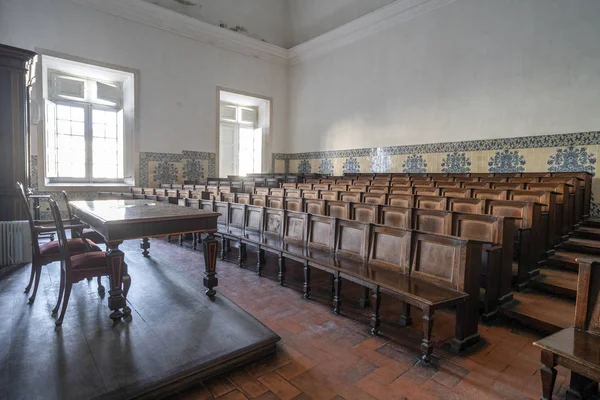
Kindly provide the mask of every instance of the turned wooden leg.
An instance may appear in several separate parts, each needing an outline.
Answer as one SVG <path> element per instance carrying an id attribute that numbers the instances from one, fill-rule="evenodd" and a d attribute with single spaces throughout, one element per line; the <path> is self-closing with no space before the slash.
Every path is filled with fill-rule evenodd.
<path id="1" fill-rule="evenodd" d="M 35 264 L 36 263 L 32 262 L 30 276 L 29 282 L 27 286 L 24 291 L 24 293 L 28 293 L 30 290 L 34 281 L 35 273 L 35 268 L 36 270 Z"/>
<path id="2" fill-rule="evenodd" d="M 211 298 L 215 296 L 216 292 L 214 289 L 218 284 L 218 280 L 216 277 L 216 267 L 218 246 L 218 242 L 215 238 L 213 233 L 209 233 L 203 242 L 203 246 L 205 266 L 204 286 L 207 288 L 206 295 Z"/>
<path id="3" fill-rule="evenodd" d="M 285 259 L 282 255 L 283 254 L 279 254 L 278 261 L 278 282 L 280 286 L 283 286 L 284 284 L 286 268 Z"/>
<path id="4" fill-rule="evenodd" d="M 167 235 L 167 242 L 170 243 L 171 243 L 171 235 Z"/>
<path id="5" fill-rule="evenodd" d="M 182 247 L 184 242 L 185 235 L 184 234 L 180 234 L 179 237 L 178 243 L 180 247 Z"/>
<path id="6" fill-rule="evenodd" d="M 246 245 L 240 242 L 239 243 L 238 262 L 238 266 L 241 267 L 243 266 L 243 263 L 245 259 L 246 253 Z"/>
<path id="7" fill-rule="evenodd" d="M 142 254 L 144 257 L 148 257 L 149 256 L 149 252 L 148 250 L 150 247 L 149 239 L 147 238 L 143 238 L 140 242 L 140 247 L 143 251 Z"/>
<path id="8" fill-rule="evenodd" d="M 304 261 L 304 278 L 303 291 L 303 295 L 305 299 L 309 299 L 311 290 L 310 283 L 311 269 L 308 263 L 308 261 Z"/>
<path id="9" fill-rule="evenodd" d="M 403 309 L 401 317 L 399 322 L 401 326 L 408 326 L 412 324 L 411 309 L 411 305 L 405 302 L 403 304 Z"/>
<path id="10" fill-rule="evenodd" d="M 57 313 L 59 309 L 63 297 L 65 286 L 65 273 L 61 266 L 60 279 L 59 293 L 58 297 L 57 302 L 52 312 L 53 315 Z"/>
<path id="11" fill-rule="evenodd" d="M 98 288 L 97 289 L 99 294 L 103 296 L 105 292 L 105 289 L 103 285 L 102 284 L 101 276 L 98 276 L 97 279 Z"/>
<path id="12" fill-rule="evenodd" d="M 193 234 L 192 232 L 192 248 L 193 250 L 197 250 L 198 238 L 198 233 L 194 232 Z"/>
<path id="13" fill-rule="evenodd" d="M 556 359 L 555 355 L 551 352 L 547 350 L 542 350 L 541 355 L 541 361 L 543 366 L 540 370 L 541 377 L 542 383 L 542 388 L 543 394 L 541 400 L 551 400 L 553 392 L 557 374 L 557 370 L 555 369 L 556 363 Z"/>
<path id="14" fill-rule="evenodd" d="M 122 290 L 123 280 L 123 272 L 126 271 L 126 265 L 124 261 L 124 253 L 119 249 L 119 245 L 123 242 L 111 242 L 107 244 L 107 261 L 109 272 L 110 289 L 109 292 L 108 305 L 112 312 L 109 317 L 114 320 L 119 320 L 123 315 L 120 309 L 126 306 L 126 300 Z"/>
<path id="15" fill-rule="evenodd" d="M 342 280 L 340 276 L 339 272 L 335 272 L 334 275 L 334 293 L 333 304 L 334 308 L 333 310 L 334 314 L 338 314 L 340 313 L 341 301 L 341 286 Z"/>
<path id="16" fill-rule="evenodd" d="M 256 271 L 258 276 L 262 276 L 262 268 L 264 261 L 265 257 L 265 253 L 264 250 L 259 248 L 258 250 L 257 257 L 257 264 Z"/>
<path id="17" fill-rule="evenodd" d="M 423 311 L 423 323 L 424 337 L 422 341 L 421 348 L 424 355 L 423 355 L 422 359 L 424 363 L 428 364 L 433 350 L 433 344 L 431 340 L 432 329 L 434 320 L 434 310 L 430 307 L 426 307 Z"/>
<path id="18" fill-rule="evenodd" d="M 224 236 L 221 236 L 221 242 L 220 257 L 222 261 L 225 261 L 226 259 L 226 250 L 227 246 L 226 239 Z"/>
<path id="19" fill-rule="evenodd" d="M 68 277 L 66 280 L 64 292 L 64 299 L 61 312 L 59 318 L 56 320 L 55 325 L 57 326 L 61 326 L 64 318 L 69 301 L 73 282 Z"/>
<path id="20" fill-rule="evenodd" d="M 368 287 L 364 287 L 362 296 L 359 301 L 359 303 L 360 307 L 365 308 L 369 307 L 370 305 L 370 298 L 369 300 L 370 295 L 370 291 Z"/>
<path id="21" fill-rule="evenodd" d="M 380 287 L 376 286 L 375 290 L 373 291 L 372 298 L 372 306 L 371 329 L 371 335 L 375 336 L 379 334 L 380 320 L 380 308 L 381 300 Z"/>

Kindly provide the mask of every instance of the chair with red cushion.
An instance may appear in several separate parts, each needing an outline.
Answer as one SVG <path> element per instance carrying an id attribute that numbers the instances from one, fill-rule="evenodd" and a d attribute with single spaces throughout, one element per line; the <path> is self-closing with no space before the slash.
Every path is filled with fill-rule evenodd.
<path id="1" fill-rule="evenodd" d="M 56 326 L 62 325 L 63 320 L 69 300 L 73 283 L 78 282 L 87 278 L 99 277 L 108 275 L 108 263 L 106 253 L 102 251 L 91 251 L 78 254 L 71 253 L 71 245 L 66 237 L 65 231 L 57 204 L 53 199 L 49 200 L 51 210 L 57 227 L 57 234 L 60 252 L 61 269 L 60 286 L 58 300 L 51 314 L 56 314 L 62 302 L 62 309 L 59 318 L 55 321 Z"/>
<path id="2" fill-rule="evenodd" d="M 94 242 L 98 244 L 104 243 L 104 239 L 99 233 L 92 229 L 88 226 L 84 226 L 82 230 L 77 232 L 75 236 L 85 238 Z M 68 195 L 66 191 L 62 191 L 62 195 L 66 205 L 67 215 L 69 220 L 77 220 L 73 215 L 69 200 Z"/>
<path id="3" fill-rule="evenodd" d="M 60 247 L 58 241 L 51 241 L 40 245 L 38 237 L 40 233 L 49 232 L 55 232 L 57 229 L 55 225 L 33 220 L 30 208 L 29 201 L 22 184 L 18 182 L 17 185 L 29 223 L 31 232 L 32 254 L 32 265 L 29 283 L 25 289 L 25 293 L 28 293 L 33 285 L 33 292 L 29 300 L 30 304 L 34 302 L 38 289 L 42 266 L 55 262 L 60 260 Z M 89 251 L 100 251 L 100 248 L 92 241 L 79 238 L 68 239 L 73 254 L 83 253 Z M 72 230 L 72 232 L 83 228 L 83 225 L 73 223 L 70 219 L 66 227 Z M 38 199 L 49 201 L 51 197 L 46 195 L 34 195 Z M 104 287 L 99 283 L 98 292 L 104 292 Z"/>

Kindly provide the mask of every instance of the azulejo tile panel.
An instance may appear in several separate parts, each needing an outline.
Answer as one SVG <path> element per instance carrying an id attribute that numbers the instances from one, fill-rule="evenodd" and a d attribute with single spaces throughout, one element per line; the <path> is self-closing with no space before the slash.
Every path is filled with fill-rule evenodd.
<path id="1" fill-rule="evenodd" d="M 524 156 L 520 154 L 518 150 L 513 151 L 507 150 L 496 152 L 494 156 L 489 159 L 488 164 L 488 171 L 494 173 L 519 173 L 525 171 L 525 167 L 526 161 Z"/>
<path id="2" fill-rule="evenodd" d="M 139 158 L 139 170 L 140 186 L 155 186 L 161 183 L 183 183 L 184 180 L 194 180 L 206 177 L 212 177 L 216 176 L 216 153 L 183 150 L 181 154 L 173 153 L 141 152 Z"/>
<path id="3" fill-rule="evenodd" d="M 471 159 L 466 155 L 465 151 L 461 153 L 457 152 L 448 153 L 441 163 L 441 172 L 446 173 L 465 173 L 470 172 L 471 164 L 472 166 Z"/>

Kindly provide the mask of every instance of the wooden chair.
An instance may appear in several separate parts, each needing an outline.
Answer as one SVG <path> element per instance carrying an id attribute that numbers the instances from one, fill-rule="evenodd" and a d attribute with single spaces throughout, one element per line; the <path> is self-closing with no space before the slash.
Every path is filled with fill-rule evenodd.
<path id="1" fill-rule="evenodd" d="M 40 245 L 39 240 L 40 233 L 56 232 L 57 228 L 56 225 L 45 223 L 33 219 L 24 187 L 20 182 L 17 182 L 17 186 L 27 217 L 30 227 L 32 243 L 32 264 L 29 282 L 24 292 L 29 293 L 33 284 L 33 292 L 29 299 L 31 305 L 35 300 L 40 280 L 42 267 L 60 259 L 59 243 L 53 240 Z M 94 250 L 100 250 L 96 244 L 89 240 L 84 240 L 80 238 L 73 238 L 68 240 L 73 253 L 76 254 Z M 68 221 L 66 228 L 71 229 L 73 233 L 84 226 L 71 224 L 74 221 Z M 36 195 L 36 199 L 51 200 L 50 196 L 46 196 Z M 105 289 L 99 287 L 99 292 Z"/>
<path id="2" fill-rule="evenodd" d="M 73 283 L 89 278 L 107 276 L 109 272 L 106 253 L 102 251 L 90 251 L 77 254 L 71 254 L 69 242 L 66 237 L 65 230 L 57 204 L 53 199 L 49 199 L 50 206 L 56 226 L 60 253 L 58 258 L 61 262 L 61 273 L 59 295 L 56 305 L 52 311 L 53 315 L 57 313 L 62 301 L 62 309 L 59 317 L 54 324 L 61 327 L 69 300 Z M 124 294 L 125 298 L 129 288 L 125 286 Z"/>
<path id="3" fill-rule="evenodd" d="M 551 400 L 557 373 L 556 366 L 561 365 L 571 370 L 570 386 L 567 390 L 567 398 L 580 399 L 587 399 L 597 394 L 600 377 L 600 305 L 599 301 L 600 289 L 600 259 L 578 259 L 579 265 L 579 271 L 574 326 L 564 329 L 533 344 L 541 349 L 541 361 L 543 365 L 541 371 L 542 389 L 543 393 L 542 400 Z"/>
<path id="4" fill-rule="evenodd" d="M 82 237 L 92 241 L 96 243 L 104 243 L 104 239 L 99 233 L 88 227 L 85 225 L 81 232 L 74 231 L 72 230 L 72 237 Z M 68 195 L 66 191 L 62 191 L 62 195 L 66 205 L 67 215 L 69 221 L 74 221 L 76 220 L 73 215 L 69 200 Z M 73 236 L 74 233 L 77 233 L 76 236 Z"/>

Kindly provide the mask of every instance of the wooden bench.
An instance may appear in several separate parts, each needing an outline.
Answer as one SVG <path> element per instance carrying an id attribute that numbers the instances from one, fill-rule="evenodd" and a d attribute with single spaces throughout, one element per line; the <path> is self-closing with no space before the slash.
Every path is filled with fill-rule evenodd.
<path id="1" fill-rule="evenodd" d="M 542 400 L 551 400 L 557 374 L 556 366 L 561 365 L 571 370 L 570 384 L 567 390 L 567 398 L 580 399 L 587 399 L 597 395 L 600 378 L 600 318 L 599 310 L 600 306 L 599 298 L 600 292 L 600 268 L 599 259 L 578 259 L 579 271 L 574 326 L 567 328 L 534 343 L 537 347 L 541 348 L 541 361 L 543 365 L 541 369 L 542 391 Z"/>

